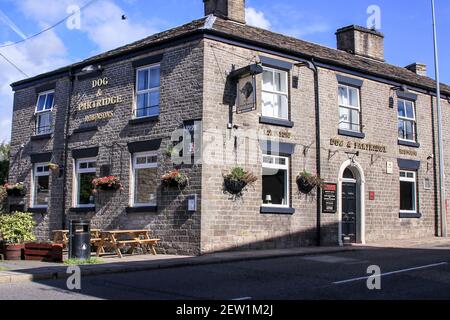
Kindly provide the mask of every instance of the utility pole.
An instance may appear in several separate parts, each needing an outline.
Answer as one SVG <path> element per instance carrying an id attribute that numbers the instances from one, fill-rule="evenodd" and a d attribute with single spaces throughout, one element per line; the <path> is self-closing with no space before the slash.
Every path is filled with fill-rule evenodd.
<path id="1" fill-rule="evenodd" d="M 434 43 L 435 74 L 436 83 L 437 87 L 436 91 L 437 97 L 437 106 L 438 128 L 438 135 L 439 157 L 439 171 L 440 175 L 439 179 L 440 191 L 440 209 L 441 237 L 447 237 L 447 208 L 446 201 L 445 182 L 444 161 L 444 157 L 442 125 L 442 116 L 441 101 L 440 88 L 439 65 L 438 52 L 437 37 L 436 22 L 435 5 L 435 1 L 431 0 L 432 8 L 433 31 Z"/>

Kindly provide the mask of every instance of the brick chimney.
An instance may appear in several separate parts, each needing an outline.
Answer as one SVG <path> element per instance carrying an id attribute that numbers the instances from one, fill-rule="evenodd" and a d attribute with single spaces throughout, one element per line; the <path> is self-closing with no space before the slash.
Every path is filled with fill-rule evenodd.
<path id="1" fill-rule="evenodd" d="M 245 0 L 203 0 L 205 9 L 205 15 L 209 15 L 212 14 L 219 17 L 226 19 L 232 20 L 237 22 L 245 24 L 246 23 L 245 12 Z"/>
<path id="2" fill-rule="evenodd" d="M 407 69 L 421 76 L 427 76 L 427 68 L 426 64 L 420 63 L 413 63 L 405 67 Z"/>
<path id="3" fill-rule="evenodd" d="M 354 25 L 352 25 L 337 30 L 336 34 L 337 40 L 337 49 L 351 53 L 355 55 L 361 56 L 384 62 L 384 35 L 377 31 Z"/>

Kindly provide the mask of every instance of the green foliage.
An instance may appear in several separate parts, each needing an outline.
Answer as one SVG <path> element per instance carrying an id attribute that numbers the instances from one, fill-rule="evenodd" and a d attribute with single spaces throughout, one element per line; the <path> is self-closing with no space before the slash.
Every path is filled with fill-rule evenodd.
<path id="1" fill-rule="evenodd" d="M 323 184 L 323 180 L 319 177 L 310 173 L 305 170 L 299 174 L 297 178 L 298 179 L 302 179 L 308 182 L 310 185 L 315 186 L 320 186 Z"/>
<path id="2" fill-rule="evenodd" d="M 0 215 L 0 232 L 4 240 L 9 244 L 21 244 L 26 242 L 33 241 L 36 239 L 33 233 L 33 230 L 36 224 L 31 213 L 17 212 L 11 214 L 4 214 Z"/>
<path id="3" fill-rule="evenodd" d="M 10 144 L 8 143 L 4 143 L 4 142 L 0 144 L 0 184 L 4 184 L 8 179 L 9 168 L 10 148 Z"/>
<path id="4" fill-rule="evenodd" d="M 64 261 L 64 264 L 69 265 L 88 265 L 99 264 L 103 263 L 103 260 L 94 257 L 87 260 L 75 259 L 68 259 Z"/>
<path id="5" fill-rule="evenodd" d="M 229 174 L 225 175 L 224 178 L 229 180 L 236 181 L 241 181 L 246 183 L 247 184 L 251 184 L 257 181 L 257 177 L 253 175 L 253 173 L 245 171 L 242 167 L 237 166 L 237 167 L 232 168 L 232 169 Z"/>

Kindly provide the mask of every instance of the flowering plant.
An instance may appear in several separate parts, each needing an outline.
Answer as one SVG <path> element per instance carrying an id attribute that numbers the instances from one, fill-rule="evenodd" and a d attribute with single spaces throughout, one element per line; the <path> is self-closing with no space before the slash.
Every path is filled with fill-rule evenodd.
<path id="1" fill-rule="evenodd" d="M 25 194 L 25 187 L 24 183 L 20 182 L 22 183 L 11 184 L 7 182 L 3 185 L 3 186 L 9 196 L 24 196 Z"/>
<path id="2" fill-rule="evenodd" d="M 189 179 L 186 174 L 183 173 L 178 170 L 171 170 L 162 176 L 161 179 L 166 185 L 174 186 L 178 186 L 179 188 L 184 187 L 187 185 Z"/>
<path id="3" fill-rule="evenodd" d="M 95 178 L 92 182 L 94 189 L 93 191 L 94 193 L 100 190 L 105 191 L 115 191 L 120 189 L 123 190 L 123 186 L 118 177 L 114 176 L 106 176 L 108 177 Z"/>

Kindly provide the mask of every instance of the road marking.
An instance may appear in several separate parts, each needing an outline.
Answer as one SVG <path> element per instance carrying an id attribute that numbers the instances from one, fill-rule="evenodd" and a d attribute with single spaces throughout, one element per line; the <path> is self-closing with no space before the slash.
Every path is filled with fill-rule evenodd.
<path id="1" fill-rule="evenodd" d="M 446 262 L 442 262 L 440 263 L 432 264 L 423 266 L 405 269 L 389 272 L 380 274 L 379 277 L 395 274 L 407 272 L 417 270 L 435 267 L 449 264 Z M 376 277 L 374 276 L 363 276 L 365 277 L 360 277 L 341 281 L 333 282 L 333 284 L 341 284 L 358 281 L 362 280 L 366 280 L 371 277 Z"/>
<path id="2" fill-rule="evenodd" d="M 241 301 L 248 300 L 252 300 L 252 297 L 243 297 L 239 298 L 231 299 L 233 301 Z"/>

